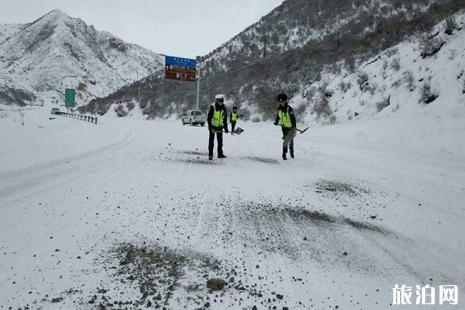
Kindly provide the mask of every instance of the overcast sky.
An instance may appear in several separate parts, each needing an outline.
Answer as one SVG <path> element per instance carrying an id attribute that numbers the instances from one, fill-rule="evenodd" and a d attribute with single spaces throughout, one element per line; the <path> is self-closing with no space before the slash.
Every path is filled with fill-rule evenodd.
<path id="1" fill-rule="evenodd" d="M 32 21 L 52 10 L 58 8 L 73 17 L 79 17 L 89 24 L 93 24 L 98 30 L 108 31 L 126 41 L 137 44 L 157 52 L 184 57 L 193 57 L 206 54 L 222 44 L 282 3 L 282 0 L 170 0 L 56 0 L 1 0 L 0 23 L 24 23 Z"/>

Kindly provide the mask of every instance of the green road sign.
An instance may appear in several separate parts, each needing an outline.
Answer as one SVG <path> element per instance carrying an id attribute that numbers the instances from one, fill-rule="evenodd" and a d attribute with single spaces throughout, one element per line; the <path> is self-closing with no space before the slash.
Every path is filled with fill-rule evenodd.
<path id="1" fill-rule="evenodd" d="M 65 107 L 75 107 L 76 104 L 75 99 L 75 89 L 71 89 L 67 88 L 66 90 L 65 88 Z"/>

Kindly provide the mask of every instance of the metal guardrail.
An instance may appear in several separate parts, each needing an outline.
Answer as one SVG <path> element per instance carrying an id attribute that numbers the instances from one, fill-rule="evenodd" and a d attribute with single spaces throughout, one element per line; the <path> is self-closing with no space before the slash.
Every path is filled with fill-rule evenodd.
<path id="1" fill-rule="evenodd" d="M 74 113 L 62 112 L 57 112 L 53 115 L 57 115 L 71 118 L 86 121 L 92 123 L 97 124 L 98 120 L 98 118 L 96 117 L 85 115 L 78 114 Z"/>

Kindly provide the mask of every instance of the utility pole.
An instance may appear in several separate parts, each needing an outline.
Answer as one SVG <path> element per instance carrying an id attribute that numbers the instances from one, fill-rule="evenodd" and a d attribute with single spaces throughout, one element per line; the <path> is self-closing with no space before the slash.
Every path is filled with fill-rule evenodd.
<path id="1" fill-rule="evenodd" d="M 137 75 L 138 91 L 138 101 L 140 107 L 140 85 L 139 74 L 137 71 Z"/>
<path id="2" fill-rule="evenodd" d="M 196 109 L 199 110 L 200 110 L 199 104 L 200 96 L 200 62 L 200 58 L 198 55 L 197 60 L 197 72 L 196 77 L 197 83 L 196 100 Z"/>
<path id="3" fill-rule="evenodd" d="M 263 35 L 263 41 L 264 45 L 263 52 L 263 58 L 266 58 L 267 42 L 267 35 L 265 35 L 267 34 Z"/>
<path id="4" fill-rule="evenodd" d="M 140 95 L 140 81 L 138 81 L 138 97 L 139 107 L 140 105 L 140 100 L 141 102 Z"/>
<path id="5" fill-rule="evenodd" d="M 338 61 L 339 55 L 339 51 L 341 43 L 340 40 L 340 8 L 338 8 L 336 9 L 337 19 L 337 25 L 338 29 L 337 34 L 337 46 L 336 55 Z"/>

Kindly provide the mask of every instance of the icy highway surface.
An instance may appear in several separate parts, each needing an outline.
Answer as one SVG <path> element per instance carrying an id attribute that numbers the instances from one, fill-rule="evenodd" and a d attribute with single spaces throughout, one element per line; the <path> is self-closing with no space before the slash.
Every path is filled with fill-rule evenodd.
<path id="1" fill-rule="evenodd" d="M 102 118 L 97 125 L 61 117 L 49 121 L 47 111 L 28 111 L 23 127 L 13 112 L 0 122 L 0 309 L 244 309 L 391 309 L 393 285 L 459 285 L 459 297 L 464 298 L 465 276 L 465 155 L 432 149 L 413 146 L 399 138 L 399 143 L 385 143 L 379 133 L 394 135 L 395 130 L 384 130 L 382 122 L 363 122 L 313 129 L 296 138 L 296 160 L 280 160 L 280 129 L 268 123 L 239 123 L 246 131 L 240 136 L 224 136 L 227 159 L 207 161 L 207 128 L 182 126 L 180 120 L 154 121 Z M 209 278 L 220 278 L 227 282 L 223 290 L 211 291 L 205 286 Z M 437 305 L 427 309 L 450 309 Z"/>

